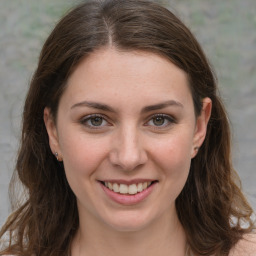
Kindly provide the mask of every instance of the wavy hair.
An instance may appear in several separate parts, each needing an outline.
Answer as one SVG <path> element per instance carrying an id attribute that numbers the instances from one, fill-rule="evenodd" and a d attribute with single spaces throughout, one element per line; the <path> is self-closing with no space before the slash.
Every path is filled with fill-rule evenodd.
<path id="1" fill-rule="evenodd" d="M 176 207 L 179 219 L 185 230 L 190 248 L 194 255 L 227 255 L 231 248 L 241 239 L 243 235 L 252 231 L 254 227 L 251 217 L 253 211 L 240 190 L 238 177 L 232 167 L 231 159 L 230 132 L 228 118 L 218 93 L 215 76 L 199 44 L 188 28 L 171 12 L 158 4 L 144 0 L 108 0 L 104 1 L 85 2 L 72 10 L 60 20 L 46 41 L 41 52 L 38 65 L 31 82 L 25 103 L 23 115 L 23 125 L 21 141 L 15 172 L 28 193 L 25 200 L 10 216 L 0 232 L 0 237 L 8 236 L 7 243 L 0 255 L 7 254 L 47 256 L 59 256 L 68 255 L 70 244 L 78 228 L 79 222 L 76 198 L 68 184 L 63 167 L 53 156 L 49 146 L 47 134 L 43 119 L 43 111 L 45 107 L 50 107 L 52 116 L 56 118 L 60 98 L 65 90 L 67 80 L 80 61 L 99 49 L 110 45 L 120 50 L 127 51 L 137 50 L 154 53 L 166 58 L 187 73 L 194 104 L 195 114 L 199 115 L 201 111 L 203 98 L 208 97 L 212 100 L 212 112 L 205 140 L 196 157 L 192 160 L 190 172 L 186 183 L 180 195 L 176 200 Z M 240 224 L 240 220 L 246 221 L 247 225 L 244 229 Z"/>

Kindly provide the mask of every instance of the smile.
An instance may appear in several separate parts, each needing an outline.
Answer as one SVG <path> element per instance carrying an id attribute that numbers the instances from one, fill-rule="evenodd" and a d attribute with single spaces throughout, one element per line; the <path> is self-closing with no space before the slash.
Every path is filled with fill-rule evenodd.
<path id="1" fill-rule="evenodd" d="M 103 182 L 104 186 L 113 191 L 116 193 L 125 194 L 134 195 L 143 191 L 148 188 L 148 187 L 152 185 L 153 182 L 149 182 L 150 181 L 146 182 L 141 182 L 136 184 L 136 183 L 128 185 L 127 184 L 123 184 L 108 182 Z"/>
<path id="2" fill-rule="evenodd" d="M 99 183 L 103 191 L 104 191 L 108 198 L 119 204 L 126 205 L 134 205 L 146 200 L 155 189 L 156 185 L 160 182 L 157 180 L 134 180 L 132 181 L 114 180 L 98 181 Z"/>

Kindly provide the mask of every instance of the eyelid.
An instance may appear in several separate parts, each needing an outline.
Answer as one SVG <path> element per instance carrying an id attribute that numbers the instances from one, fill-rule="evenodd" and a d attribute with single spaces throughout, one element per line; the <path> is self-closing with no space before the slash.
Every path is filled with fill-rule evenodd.
<path id="1" fill-rule="evenodd" d="M 172 116 L 167 114 L 159 113 L 157 114 L 155 114 L 149 117 L 147 123 L 146 121 L 145 126 L 151 126 L 155 129 L 162 129 L 167 128 L 176 123 L 177 123 L 177 120 Z M 148 124 L 153 118 L 157 118 L 155 117 L 162 117 L 167 120 L 168 120 L 169 123 L 165 125 L 161 126 L 160 126 L 154 125 L 156 126 L 148 125 Z"/>
<path id="2" fill-rule="evenodd" d="M 107 117 L 105 115 L 101 114 L 88 114 L 90 115 L 83 116 L 80 120 L 79 122 L 83 125 L 89 128 L 90 129 L 101 129 L 107 126 L 110 126 L 110 122 L 109 122 Z M 102 118 L 106 123 L 107 121 L 108 125 L 99 126 L 95 126 L 86 124 L 86 122 L 93 118 L 97 118 L 95 117 L 99 117 Z"/>
<path id="3" fill-rule="evenodd" d="M 82 125 L 90 129 L 95 130 L 103 129 L 107 127 L 112 125 L 108 117 L 103 114 L 100 114 L 96 113 L 94 114 L 90 114 L 82 117 L 79 121 Z M 149 126 L 156 130 L 159 130 L 168 128 L 177 122 L 176 118 L 168 114 L 158 113 L 150 116 L 144 124 L 144 126 Z M 94 117 L 99 117 L 103 119 L 103 121 L 107 122 L 108 123 L 104 125 L 96 126 L 87 124 L 85 123 L 91 119 L 96 118 Z M 150 125 L 149 122 L 156 117 L 161 117 L 168 121 L 168 123 L 164 125 L 156 126 L 158 125 Z"/>

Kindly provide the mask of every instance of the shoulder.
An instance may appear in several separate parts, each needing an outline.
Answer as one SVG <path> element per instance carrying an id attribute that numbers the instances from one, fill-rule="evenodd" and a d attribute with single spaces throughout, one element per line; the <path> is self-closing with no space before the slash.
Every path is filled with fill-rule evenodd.
<path id="1" fill-rule="evenodd" d="M 234 246 L 230 252 L 229 256 L 256 256 L 256 234 L 247 234 Z"/>

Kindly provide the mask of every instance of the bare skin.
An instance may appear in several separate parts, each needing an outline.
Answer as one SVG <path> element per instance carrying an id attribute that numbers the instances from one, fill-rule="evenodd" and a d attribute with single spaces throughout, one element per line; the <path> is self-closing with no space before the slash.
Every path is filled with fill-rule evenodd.
<path id="1" fill-rule="evenodd" d="M 186 252 L 186 236 L 181 224 L 178 219 L 175 206 L 175 201 L 185 184 L 189 172 L 191 159 L 197 155 L 197 148 L 201 146 L 204 140 L 211 111 L 211 100 L 207 98 L 203 99 L 203 108 L 199 116 L 195 117 L 193 102 L 186 74 L 172 63 L 165 59 L 152 53 L 138 52 L 120 52 L 113 48 L 98 50 L 80 63 L 69 79 L 67 88 L 60 100 L 56 125 L 51 116 L 50 110 L 46 108 L 44 112 L 44 118 L 49 137 L 50 146 L 53 152 L 57 152 L 59 159 L 63 160 L 67 179 L 77 199 L 80 224 L 78 231 L 72 245 L 72 256 L 88 255 L 92 256 L 105 255 L 115 256 L 119 255 L 126 256 L 156 255 L 167 256 L 171 255 L 184 256 Z M 119 183 L 136 183 L 135 180 L 155 181 L 146 197 L 131 204 L 122 203 L 126 200 L 115 200 L 117 193 L 119 198 L 126 197 L 117 192 L 113 193 L 113 199 L 109 194 L 108 181 Z"/>
<path id="2" fill-rule="evenodd" d="M 203 100 L 203 107 L 201 115 L 196 119 L 191 95 L 186 74 L 172 63 L 165 59 L 152 53 L 138 52 L 121 52 L 111 48 L 99 50 L 80 63 L 68 81 L 68 86 L 60 101 L 56 126 L 52 120 L 49 109 L 45 109 L 45 121 L 50 140 L 50 145 L 53 152 L 58 152 L 59 156 L 63 161 L 68 181 L 77 198 L 80 223 L 79 230 L 72 246 L 72 256 L 87 255 L 121 255 L 131 255 L 135 256 L 144 255 L 170 255 L 185 256 L 186 240 L 185 233 L 178 219 L 175 206 L 175 200 L 181 191 L 186 181 L 189 171 L 191 159 L 196 156 L 198 147 L 203 143 L 211 110 L 211 100 L 207 98 Z M 127 205 L 112 200 L 105 192 L 102 182 L 117 179 L 128 183 L 134 180 L 151 180 L 156 182 L 148 196 L 139 202 Z"/>
<path id="3" fill-rule="evenodd" d="M 230 252 L 229 256 L 255 256 L 256 254 L 256 234 L 249 234 L 245 236 L 244 235 L 244 239 L 240 240 L 234 247 Z"/>

